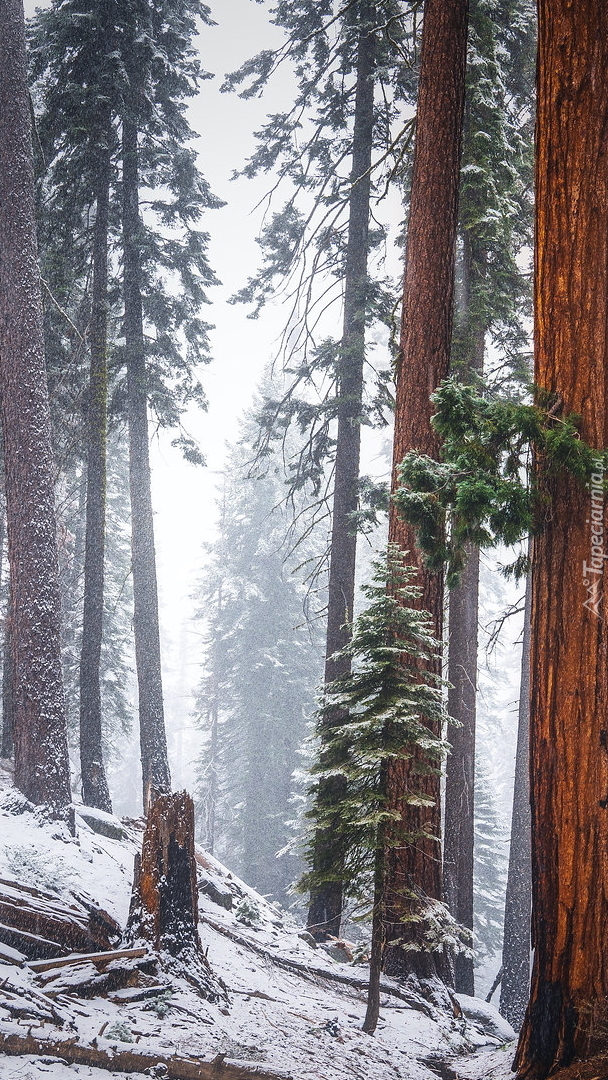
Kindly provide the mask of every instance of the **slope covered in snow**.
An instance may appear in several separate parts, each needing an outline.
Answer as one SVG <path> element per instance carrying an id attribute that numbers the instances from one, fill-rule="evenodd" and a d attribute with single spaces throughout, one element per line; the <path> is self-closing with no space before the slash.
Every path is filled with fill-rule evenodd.
<path id="1" fill-rule="evenodd" d="M 373 1038 L 360 1031 L 365 1009 L 366 965 L 349 962 L 344 952 L 317 947 L 287 913 L 272 905 L 199 849 L 200 936 L 213 972 L 226 988 L 214 1002 L 203 999 L 185 977 L 145 967 L 146 958 L 114 960 L 114 967 L 132 965 L 137 978 L 119 990 L 112 989 L 111 964 L 102 976 L 91 960 L 59 966 L 59 960 L 39 964 L 0 962 L 0 1034 L 5 1052 L 0 1058 L 0 1080 L 69 1077 L 106 1078 L 110 1075 L 185 1077 L 211 1075 L 201 1067 L 215 1062 L 213 1074 L 220 1078 L 289 1077 L 299 1080 L 432 1080 L 436 1077 L 509 1077 L 511 1050 L 499 1050 L 504 1032 L 492 1038 L 464 1016 L 448 1015 L 407 987 L 385 980 L 379 1028 Z M 77 811 L 75 837 L 8 787 L 0 796 L 0 878 L 58 898 L 64 904 L 88 898 L 124 926 L 130 900 L 133 858 L 140 846 L 143 824 Z M 50 1041 L 49 1053 L 9 1056 L 8 1051 L 23 1049 L 26 1038 Z M 115 1066 L 114 1071 L 99 1070 L 86 1062 L 87 1049 Z M 145 1073 L 127 1069 L 129 1057 L 145 1066 Z"/>

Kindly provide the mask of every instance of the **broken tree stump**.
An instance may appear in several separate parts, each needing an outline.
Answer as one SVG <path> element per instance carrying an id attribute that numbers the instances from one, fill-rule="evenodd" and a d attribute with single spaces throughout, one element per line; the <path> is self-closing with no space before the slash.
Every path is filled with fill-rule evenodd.
<path id="1" fill-rule="evenodd" d="M 135 858 L 133 890 L 125 937 L 128 945 L 146 945 L 160 955 L 166 966 L 189 980 L 208 998 L 216 999 L 225 992 L 220 980 L 215 979 L 202 949 L 198 933 L 198 897 L 196 864 L 194 848 L 194 808 L 192 798 L 185 792 L 160 796 L 152 805 L 148 814 L 141 852 Z"/>

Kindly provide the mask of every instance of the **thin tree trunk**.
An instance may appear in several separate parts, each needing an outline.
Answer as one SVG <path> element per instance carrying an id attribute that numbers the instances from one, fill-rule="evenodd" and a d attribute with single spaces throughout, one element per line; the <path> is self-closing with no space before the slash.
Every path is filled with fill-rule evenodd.
<path id="1" fill-rule="evenodd" d="M 381 977 L 384 946 L 384 930 L 383 907 L 385 884 L 386 858 L 386 827 L 379 827 L 377 837 L 374 864 L 374 893 L 367 1004 L 362 1030 L 369 1034 L 374 1034 L 378 1022 L 380 1009 Z M 380 786 L 381 791 L 386 792 L 387 764 L 386 759 L 381 765 Z"/>
<path id="2" fill-rule="evenodd" d="M 455 245 L 466 60 L 467 0 L 445 4 L 444 0 L 425 0 L 415 151 L 408 232 L 400 356 L 397 371 L 395 426 L 392 488 L 399 486 L 398 467 L 408 449 L 437 455 L 437 440 L 430 423 L 432 410 L 429 396 L 448 372 L 451 340 Z M 390 762 L 388 782 L 392 806 L 407 823 L 407 831 L 429 836 L 410 845 L 388 848 L 385 903 L 386 940 L 396 943 L 416 936 L 417 923 L 405 922 L 419 904 L 408 895 L 413 887 L 436 899 L 441 897 L 440 813 L 439 777 L 427 768 L 419 752 L 412 759 Z M 389 541 L 408 554 L 408 561 L 418 566 L 418 583 L 422 588 L 421 606 L 433 615 L 435 636 L 442 638 L 443 587 L 440 575 L 426 570 L 416 549 L 414 530 L 400 519 L 393 505 L 389 519 Z M 437 965 L 429 952 L 413 952 L 390 943 L 385 951 L 385 972 L 399 976 L 415 971 L 422 975 L 435 973 Z M 432 807 L 414 807 L 403 797 L 421 794 L 434 802 Z"/>
<path id="3" fill-rule="evenodd" d="M 110 109 L 100 127 L 100 146 L 97 176 L 96 215 L 94 230 L 92 307 L 90 341 L 90 371 L 87 412 L 86 534 L 85 539 L 83 620 L 80 668 L 80 754 L 83 803 L 108 812 L 113 810 L 103 762 L 100 669 L 103 625 L 107 431 L 107 315 L 108 226 L 111 165 L 110 131 Z"/>
<path id="4" fill-rule="evenodd" d="M 133 117 L 128 112 L 123 121 L 123 224 L 125 331 L 127 374 L 130 497 L 131 501 L 135 647 L 138 693 L 144 813 L 160 795 L 169 793 L 171 786 L 164 719 L 155 551 L 148 436 L 147 401 L 147 376 L 144 346 L 142 301 L 140 278 L 140 244 L 138 134 Z"/>
<path id="5" fill-rule="evenodd" d="M 346 646 L 351 635 L 355 586 L 356 530 L 352 517 L 358 507 L 359 466 L 364 373 L 366 307 L 368 287 L 367 267 L 369 246 L 370 174 L 374 119 L 375 23 L 375 4 L 369 0 L 361 0 L 359 11 L 360 30 L 358 45 L 351 184 L 344 292 L 344 314 L 338 373 L 338 416 L 328 591 L 328 614 L 324 682 L 326 686 L 350 672 L 350 661 L 347 657 L 336 658 L 335 654 Z M 307 926 L 321 937 L 331 934 L 339 937 L 342 908 L 342 882 L 335 881 L 312 891 Z M 314 871 L 322 872 L 335 865 L 335 837 L 331 829 L 318 829 L 315 839 Z M 337 778 L 320 781 L 318 799 L 325 804 L 332 804 L 341 797 L 344 780 Z M 343 712 L 334 709 L 327 712 L 321 730 L 321 761 L 323 757 L 323 732 L 344 721 Z"/>
<path id="6" fill-rule="evenodd" d="M 12 589 L 12 632 L 15 783 L 31 802 L 50 804 L 57 813 L 64 813 L 71 801 L 60 643 L 60 605 L 51 447 L 40 286 L 34 212 L 31 127 L 22 0 L 4 0 L 0 6 L 0 173 L 2 190 L 0 204 L 0 391 L 6 484 L 8 547 Z"/>
<path id="7" fill-rule="evenodd" d="M 445 901 L 456 922 L 473 931 L 474 810 L 475 756 L 479 571 L 479 550 L 476 545 L 467 544 L 466 562 L 460 582 L 451 592 L 449 600 L 448 715 L 461 725 L 449 724 L 447 737 L 451 747 L 446 768 L 443 880 Z M 457 992 L 474 995 L 473 958 L 457 953 L 454 959 L 454 984 Z"/>
<path id="8" fill-rule="evenodd" d="M 448 715 L 457 723 L 448 725 L 447 737 L 451 747 L 446 766 L 443 877 L 444 899 L 450 911 L 459 924 L 473 932 L 474 888 L 474 809 L 479 582 L 480 554 L 476 545 L 468 543 L 466 547 L 466 563 L 459 583 L 449 593 L 448 655 Z M 463 382 L 483 371 L 485 344 L 485 326 L 475 326 L 473 301 L 476 291 L 482 283 L 484 255 L 465 229 L 463 236 L 461 313 L 463 356 L 458 373 Z M 454 983 L 456 992 L 474 995 L 474 957 L 457 953 L 454 959 Z"/>
<path id="9" fill-rule="evenodd" d="M 521 1028 L 528 1000 L 530 983 L 530 953 L 531 879 L 531 824 L 529 767 L 530 705 L 530 642 L 531 580 L 528 574 L 526 589 L 516 758 L 509 860 L 506 893 L 500 1003 L 500 1012 L 518 1032 Z"/>
<path id="10" fill-rule="evenodd" d="M 589 491 L 566 475 L 544 476 L 538 462 L 539 482 L 552 501 L 541 532 L 535 537 L 532 575 L 530 724 L 533 888 L 532 939 L 534 954 L 531 995 L 516 1058 L 519 1078 L 541 1080 L 577 1057 L 584 1060 L 608 1048 L 606 1017 L 608 997 L 608 882 L 606 856 L 608 849 L 608 654 L 605 624 L 607 595 L 604 469 L 599 461 Z M 603 0 L 540 0 L 536 177 L 535 382 L 582 416 L 581 435 L 592 447 L 605 448 L 608 442 L 608 163 L 605 147 L 608 124 L 608 4 Z"/>

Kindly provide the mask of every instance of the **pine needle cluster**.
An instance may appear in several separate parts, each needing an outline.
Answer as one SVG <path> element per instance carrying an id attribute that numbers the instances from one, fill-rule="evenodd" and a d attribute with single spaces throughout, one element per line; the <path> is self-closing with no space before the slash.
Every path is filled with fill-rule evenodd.
<path id="1" fill-rule="evenodd" d="M 393 497 L 401 514 L 416 529 L 417 541 L 430 569 L 447 568 L 447 582 L 450 587 L 456 584 L 464 564 L 466 541 L 485 548 L 514 544 L 542 528 L 547 496 L 543 479 L 565 470 L 582 484 L 587 484 L 600 456 L 605 459 L 605 452 L 593 450 L 579 435 L 580 416 L 566 412 L 562 400 L 537 389 L 533 405 L 508 398 L 489 396 L 482 383 L 474 387 L 450 378 L 444 381 L 432 397 L 435 407 L 433 426 L 443 442 L 440 461 L 414 451 L 408 453 L 399 467 L 401 486 Z M 521 557 L 507 569 L 519 577 L 527 572 L 527 560 Z"/>

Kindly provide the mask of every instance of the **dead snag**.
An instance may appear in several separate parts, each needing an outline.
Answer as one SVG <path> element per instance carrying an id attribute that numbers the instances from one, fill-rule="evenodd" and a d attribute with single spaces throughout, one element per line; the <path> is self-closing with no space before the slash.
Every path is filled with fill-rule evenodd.
<path id="1" fill-rule="evenodd" d="M 153 804 L 148 814 L 141 855 L 136 854 L 132 898 L 125 936 L 128 944 L 145 944 L 163 957 L 168 966 L 194 983 L 210 999 L 220 995 L 220 982 L 214 978 L 201 946 L 198 934 L 198 898 L 196 865 L 194 847 L 194 809 L 191 797 L 185 792 L 160 796 Z"/>

